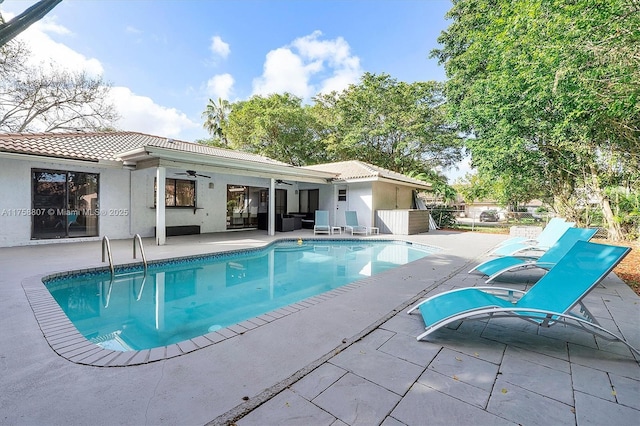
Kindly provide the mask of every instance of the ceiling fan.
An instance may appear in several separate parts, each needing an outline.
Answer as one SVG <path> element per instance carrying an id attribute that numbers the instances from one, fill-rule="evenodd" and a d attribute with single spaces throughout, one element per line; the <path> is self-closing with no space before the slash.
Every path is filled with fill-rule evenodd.
<path id="1" fill-rule="evenodd" d="M 278 184 L 292 185 L 292 183 L 286 182 L 280 179 L 276 179 L 278 180 L 274 181 Z"/>
<path id="2" fill-rule="evenodd" d="M 197 173 L 195 170 L 186 170 L 186 172 L 176 173 L 174 174 L 179 175 L 187 175 L 191 177 L 199 177 L 210 178 L 210 176 L 205 175 Z"/>

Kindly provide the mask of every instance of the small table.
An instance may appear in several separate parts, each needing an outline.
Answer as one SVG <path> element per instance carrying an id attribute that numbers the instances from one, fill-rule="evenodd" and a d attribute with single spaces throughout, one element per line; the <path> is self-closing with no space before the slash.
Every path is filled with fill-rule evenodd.
<path id="1" fill-rule="evenodd" d="M 369 230 L 369 234 L 372 235 L 375 233 L 377 235 L 379 235 L 379 228 L 377 227 L 370 227 Z"/>
<path id="2" fill-rule="evenodd" d="M 341 234 L 342 232 L 342 228 L 339 226 L 332 226 L 331 229 L 331 233 L 334 234 L 336 233 Z"/>

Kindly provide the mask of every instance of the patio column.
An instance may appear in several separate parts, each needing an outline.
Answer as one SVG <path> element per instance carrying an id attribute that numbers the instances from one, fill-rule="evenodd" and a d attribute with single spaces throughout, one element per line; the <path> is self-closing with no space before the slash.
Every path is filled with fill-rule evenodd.
<path id="1" fill-rule="evenodd" d="M 155 205 L 156 203 L 156 245 L 164 245 L 166 241 L 165 209 L 165 194 L 166 172 L 166 167 L 157 167 L 156 172 L 156 187 L 157 185 Z"/>
<path id="2" fill-rule="evenodd" d="M 156 330 L 163 330 L 165 326 L 164 315 L 165 317 L 165 272 L 160 272 L 156 274 L 155 281 L 155 326 Z"/>
<path id="3" fill-rule="evenodd" d="M 276 199 L 275 191 L 275 187 L 276 183 L 274 178 L 271 178 L 270 181 L 269 191 L 269 195 L 268 199 L 269 201 L 268 212 L 268 235 L 273 236 L 275 235 L 275 197 Z"/>

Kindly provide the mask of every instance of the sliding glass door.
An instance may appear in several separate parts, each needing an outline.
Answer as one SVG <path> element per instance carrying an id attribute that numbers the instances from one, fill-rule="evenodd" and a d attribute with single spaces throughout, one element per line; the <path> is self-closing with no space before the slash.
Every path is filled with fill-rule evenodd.
<path id="1" fill-rule="evenodd" d="M 32 239 L 46 239 L 91 236 L 97 236 L 99 211 L 98 200 L 98 185 L 99 175 L 94 173 L 73 172 L 65 171 L 32 169 Z"/>

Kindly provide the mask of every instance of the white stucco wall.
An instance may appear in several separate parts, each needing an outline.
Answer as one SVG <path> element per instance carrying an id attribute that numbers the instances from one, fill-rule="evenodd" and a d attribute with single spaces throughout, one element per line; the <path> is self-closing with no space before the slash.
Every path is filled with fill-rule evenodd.
<path id="1" fill-rule="evenodd" d="M 192 225 L 200 225 L 202 233 L 209 232 L 218 232 L 226 230 L 226 184 L 219 175 L 208 173 L 211 179 L 201 178 L 196 179 L 196 208 L 165 208 L 165 226 Z M 156 168 L 151 168 L 132 172 L 133 179 L 135 183 L 132 188 L 132 204 L 133 208 L 132 229 L 143 236 L 153 236 L 155 225 L 154 189 L 156 172 Z M 185 179 L 182 175 L 175 175 L 176 170 L 169 169 L 166 173 L 167 178 Z M 209 183 L 213 183 L 213 188 L 209 188 Z"/>
<path id="2" fill-rule="evenodd" d="M 132 171 L 84 162 L 74 161 L 43 160 L 26 157 L 0 157 L 0 208 L 0 247 L 72 241 L 97 240 L 106 235 L 111 239 L 123 239 L 130 238 L 137 233 L 144 237 L 154 236 L 155 219 L 154 196 L 155 168 Z M 31 172 L 32 168 L 68 171 L 99 173 L 99 237 L 87 237 L 31 240 L 32 218 L 28 213 L 32 208 Z M 166 226 L 183 225 L 200 225 L 202 233 L 226 231 L 226 218 L 227 184 L 233 184 L 269 188 L 269 179 L 211 173 L 204 173 L 212 178 L 199 177 L 196 181 L 197 208 L 166 208 Z M 288 206 L 298 206 L 298 196 L 295 192 L 295 187 L 288 187 Z M 182 170 L 167 169 L 167 178 L 186 178 L 175 173 Z"/>
<path id="3" fill-rule="evenodd" d="M 21 209 L 31 209 L 30 167 L 26 167 L 26 163 L 12 159 L 0 158 L 0 209 L 0 246 L 3 247 L 15 245 L 19 242 L 24 244 L 30 240 L 31 226 L 31 217 L 26 214 L 22 214 Z"/>
<path id="4" fill-rule="evenodd" d="M 375 215 L 375 210 L 411 209 L 413 198 L 412 189 L 408 187 L 396 185 L 384 182 L 375 182 L 373 185 L 373 197 L 374 201 L 373 210 Z"/>
<path id="5" fill-rule="evenodd" d="M 372 186 L 372 182 L 360 182 L 358 183 L 352 183 L 348 185 L 347 200 L 347 210 L 356 211 L 358 218 L 358 224 L 369 227 L 372 225 L 373 216 L 372 211 L 373 201 Z M 344 226 L 345 222 L 344 216 L 337 219 L 340 226 Z"/>
<path id="6" fill-rule="evenodd" d="M 318 188 L 319 190 L 319 210 L 327 210 L 329 213 L 329 223 L 331 224 L 335 223 L 336 201 L 334 195 L 334 189 L 333 185 L 322 185 Z"/>
<path id="7" fill-rule="evenodd" d="M 99 219 L 99 236 L 105 235 L 105 230 L 109 230 L 108 236 L 115 238 L 127 238 L 131 236 L 129 222 L 131 215 L 131 209 L 129 203 L 129 171 L 91 164 L 86 162 L 70 161 L 59 162 L 55 160 L 35 159 L 12 157 L 7 158 L 3 156 L 0 160 L 0 225 L 0 247 L 32 244 L 49 243 L 60 241 L 77 241 L 98 239 L 100 237 L 90 237 L 31 240 L 32 218 L 29 213 L 32 208 L 32 189 L 31 174 L 32 168 L 95 173 L 99 173 L 99 200 L 101 213 Z"/>
<path id="8" fill-rule="evenodd" d="M 70 241 L 98 240 L 106 235 L 112 239 L 127 239 L 138 233 L 144 237 L 152 237 L 154 233 L 156 214 L 154 203 L 155 168 L 131 171 L 117 167 L 86 162 L 3 155 L 0 159 L 0 197 L 0 247 Z M 95 173 L 99 173 L 99 206 L 100 212 L 97 237 L 87 237 L 31 240 L 32 229 L 31 216 L 27 213 L 32 207 L 31 172 L 32 168 Z M 165 208 L 166 226 L 199 225 L 202 233 L 223 232 L 227 229 L 226 219 L 227 185 L 232 184 L 268 189 L 271 179 L 205 172 L 210 178 L 197 177 L 196 182 L 196 208 Z M 360 223 L 366 226 L 373 226 L 375 209 L 409 208 L 411 204 L 411 190 L 402 188 L 397 191 L 395 185 L 375 183 L 364 182 L 348 184 L 347 210 L 357 210 Z M 336 214 L 337 196 L 333 185 L 301 184 L 280 185 L 276 188 L 287 190 L 287 211 L 299 210 L 299 189 L 319 189 L 319 209 L 329 211 L 331 224 L 344 225 L 344 217 Z M 166 169 L 167 178 L 187 179 L 182 175 L 175 174 L 184 170 Z M 250 201 L 254 207 L 260 203 L 258 199 Z M 254 198 L 259 196 L 256 190 Z"/>
<path id="9" fill-rule="evenodd" d="M 227 184 L 269 188 L 270 179 L 202 172 L 211 178 L 197 177 L 196 182 L 196 209 L 190 208 L 173 208 L 167 207 L 165 211 L 166 219 L 166 226 L 191 225 L 199 225 L 202 233 L 221 232 L 226 231 L 227 201 Z M 134 214 L 133 224 L 134 234 L 139 233 L 143 236 L 150 236 L 154 234 L 155 220 L 154 197 L 155 168 L 133 172 L 135 183 L 132 192 Z M 287 189 L 288 205 L 298 205 L 297 196 L 294 189 L 290 189 L 287 185 Z M 174 174 L 183 170 L 167 169 L 166 176 L 170 178 L 184 179 L 186 177 Z M 259 200 L 250 199 L 251 205 L 257 205 Z M 257 192 L 253 196 L 258 197 Z"/>

